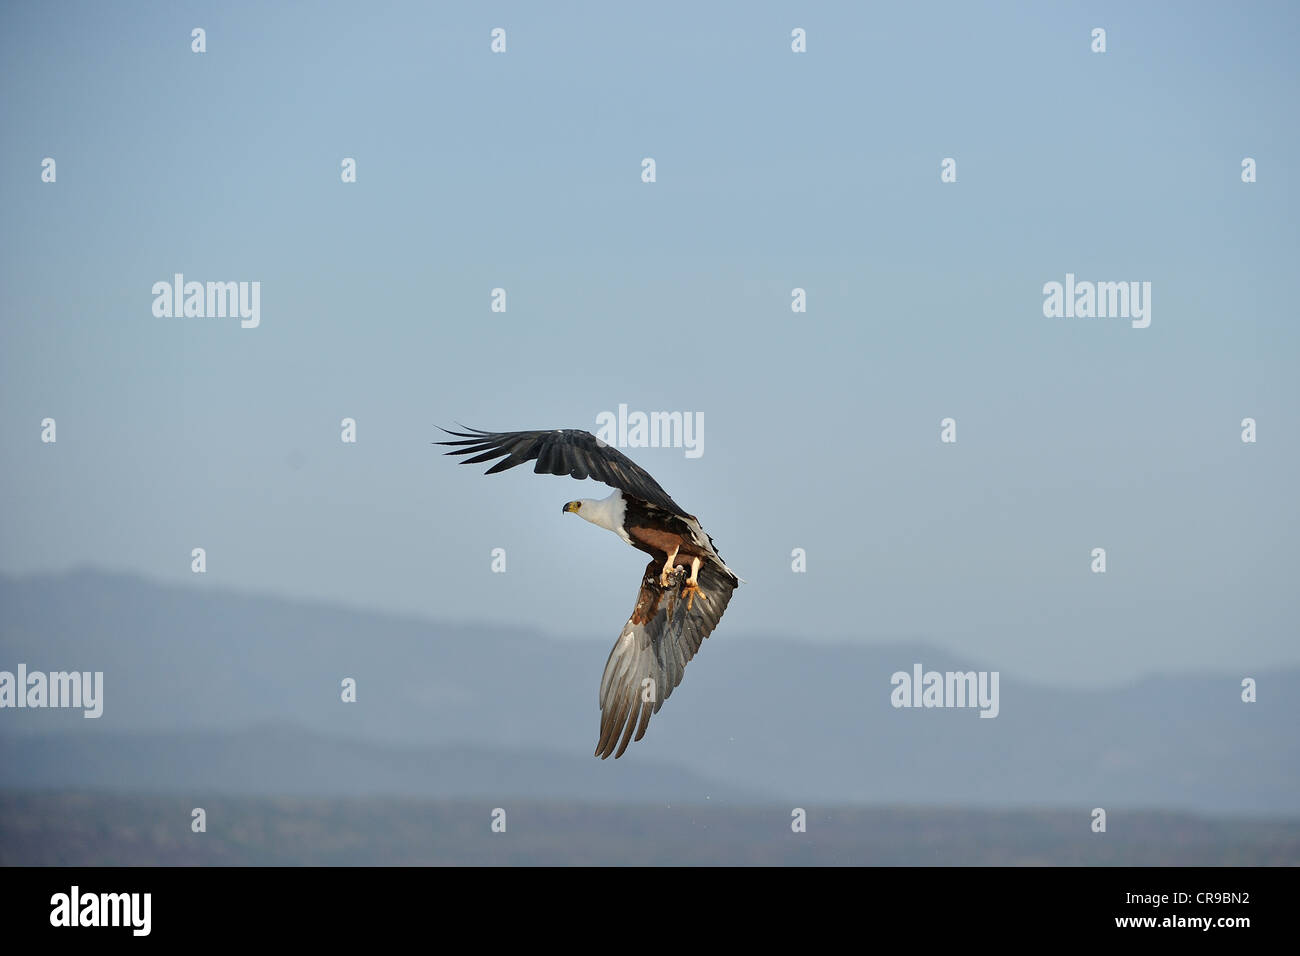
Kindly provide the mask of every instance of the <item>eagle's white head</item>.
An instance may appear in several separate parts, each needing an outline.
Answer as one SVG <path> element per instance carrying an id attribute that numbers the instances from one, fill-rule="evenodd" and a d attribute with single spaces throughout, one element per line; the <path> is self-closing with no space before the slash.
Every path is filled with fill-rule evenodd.
<path id="1" fill-rule="evenodd" d="M 563 512 L 567 513 L 571 512 L 598 526 L 613 532 L 626 539 L 624 528 L 624 520 L 626 509 L 626 504 L 620 491 L 616 489 L 609 497 L 602 499 L 580 499 L 566 503 L 563 508 Z"/>

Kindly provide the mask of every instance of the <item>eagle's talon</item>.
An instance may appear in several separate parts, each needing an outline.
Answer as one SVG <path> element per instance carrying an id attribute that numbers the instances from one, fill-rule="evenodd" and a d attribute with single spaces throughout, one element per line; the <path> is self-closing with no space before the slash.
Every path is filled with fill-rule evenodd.
<path id="1" fill-rule="evenodd" d="M 702 601 L 707 601 L 707 595 L 699 588 L 698 584 L 688 581 L 683 587 L 682 596 L 686 597 L 688 602 L 688 612 L 693 608 L 693 600 L 696 595 L 700 596 Z"/>

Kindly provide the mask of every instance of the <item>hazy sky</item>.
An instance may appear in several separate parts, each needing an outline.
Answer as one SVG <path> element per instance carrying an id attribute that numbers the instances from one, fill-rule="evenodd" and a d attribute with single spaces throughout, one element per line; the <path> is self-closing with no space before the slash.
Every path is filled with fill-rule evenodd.
<path id="1" fill-rule="evenodd" d="M 20 574 L 93 564 L 207 588 L 234 588 L 444 617 L 533 624 L 556 635 L 611 642 L 633 606 L 644 557 L 560 506 L 607 489 L 519 469 L 489 479 L 438 454 L 436 424 L 489 428 L 594 427 L 598 413 L 618 409 L 703 413 L 705 450 L 628 449 L 709 532 L 745 584 L 716 634 L 866 641 L 925 638 L 1001 671 L 1056 682 L 1116 682 L 1143 673 L 1213 668 L 1235 674 L 1298 660 L 1297 351 L 1297 8 L 1294 4 L 743 5 L 739 4 L 6 4 L 0 14 L 3 97 L 0 370 L 0 570 Z M 1150 328 L 1119 319 L 1044 318 L 1042 285 L 1066 276 L 1152 283 Z M 261 320 L 154 317 L 152 286 L 180 271 L 188 280 L 261 282 Z M 207 575 L 190 573 L 191 548 L 207 549 Z M 356 445 L 339 440 L 343 417 L 358 421 Z M 1258 183 L 1241 182 L 1242 157 L 1258 161 Z M 507 30 L 507 53 L 490 53 L 492 28 Z M 1107 29 L 1107 53 L 1090 52 L 1092 28 Z M 942 418 L 957 420 L 957 443 L 940 443 Z M 343 157 L 356 158 L 357 183 L 339 181 Z M 807 313 L 791 313 L 792 288 L 807 289 Z M 792 28 L 807 29 L 807 53 L 790 51 Z M 939 182 L 944 157 L 957 160 L 957 183 Z M 1240 441 L 1242 418 L 1258 421 L 1258 442 Z M 40 442 L 43 418 L 57 419 L 57 443 Z M 1090 572 L 1094 547 L 1107 549 L 1107 573 Z M 206 29 L 207 53 L 191 53 L 192 28 Z M 807 573 L 790 571 L 794 547 L 807 549 Z M 507 289 L 507 312 L 489 310 L 494 287 Z M 490 571 L 494 547 L 506 548 L 507 573 Z M 642 158 L 656 159 L 657 182 L 641 182 Z M 41 182 L 43 158 L 56 159 L 57 182 Z"/>

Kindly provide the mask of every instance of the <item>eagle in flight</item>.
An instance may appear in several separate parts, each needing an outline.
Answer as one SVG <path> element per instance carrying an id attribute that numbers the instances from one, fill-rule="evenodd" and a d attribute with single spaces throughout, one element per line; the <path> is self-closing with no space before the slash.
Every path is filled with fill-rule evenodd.
<path id="1" fill-rule="evenodd" d="M 584 430 L 570 429 L 497 433 L 474 430 L 454 432 L 443 429 L 457 440 L 437 443 L 456 447 L 446 455 L 465 455 L 462 465 L 502 459 L 484 472 L 491 475 L 533 460 L 535 473 L 595 479 L 615 489 L 607 498 L 570 500 L 562 508 L 618 535 L 627 544 L 650 555 L 633 611 L 611 651 L 600 684 L 601 725 L 595 756 L 620 758 L 632 739 L 641 740 L 650 719 L 681 681 L 685 667 L 720 620 L 740 579 L 725 563 L 695 517 L 678 506 L 653 477 L 613 447 Z"/>

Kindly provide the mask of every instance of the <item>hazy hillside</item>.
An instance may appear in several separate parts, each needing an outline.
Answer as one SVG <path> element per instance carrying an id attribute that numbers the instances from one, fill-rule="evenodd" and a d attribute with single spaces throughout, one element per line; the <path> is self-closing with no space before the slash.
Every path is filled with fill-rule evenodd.
<path id="1" fill-rule="evenodd" d="M 889 675 L 918 661 L 933 669 L 995 669 L 997 662 L 960 660 L 925 646 L 856 647 L 762 640 L 723 627 L 705 645 L 645 739 L 618 762 L 591 759 L 597 727 L 596 689 L 609 644 L 556 641 L 540 634 L 404 619 L 218 592 L 202 586 L 173 588 L 122 575 L 83 571 L 62 575 L 0 580 L 0 668 L 105 671 L 104 717 L 86 721 L 78 711 L 0 710 L 0 787 L 116 784 L 117 789 L 166 789 L 229 780 L 235 792 L 274 792 L 295 779 L 322 793 L 387 792 L 459 796 L 535 781 L 536 794 L 599 800 L 769 797 L 792 805 L 866 802 L 1005 807 L 1164 807 L 1211 812 L 1300 813 L 1300 670 L 1258 674 L 1259 703 L 1239 702 L 1239 674 L 1153 679 L 1103 692 L 1063 691 L 1002 679 L 1000 717 L 981 720 L 974 710 L 897 710 L 889 705 Z M 229 736 L 265 724 L 305 728 L 307 743 L 287 735 Z M 358 703 L 340 702 L 340 680 L 357 680 Z M 13 738 L 57 734 L 39 743 Z"/>
<path id="2" fill-rule="evenodd" d="M 474 796 L 498 801 L 512 797 L 571 799 L 577 796 L 590 801 L 716 800 L 755 803 L 760 795 L 704 778 L 676 766 L 644 761 L 603 765 L 588 754 L 564 754 L 551 750 L 528 751 L 463 745 L 388 745 L 365 741 L 323 737 L 288 725 L 263 725 L 245 731 L 0 736 L 0 778 L 5 786 L 47 790 L 67 788 L 166 794 L 183 793 L 198 799 L 209 795 L 410 796 L 433 798 Z"/>

